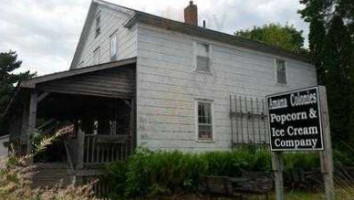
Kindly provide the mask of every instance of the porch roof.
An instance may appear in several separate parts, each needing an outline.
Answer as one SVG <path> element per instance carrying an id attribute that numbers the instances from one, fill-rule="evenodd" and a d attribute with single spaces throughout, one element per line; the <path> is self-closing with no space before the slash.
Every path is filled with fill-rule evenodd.
<path id="1" fill-rule="evenodd" d="M 35 88 L 37 84 L 43 83 L 46 82 L 70 77 L 87 73 L 89 73 L 97 71 L 105 70 L 117 67 L 126 66 L 126 65 L 135 64 L 137 59 L 136 57 L 132 57 L 134 58 L 130 58 L 122 60 L 105 63 L 86 67 L 82 68 L 74 69 L 69 70 L 55 73 L 37 77 L 24 81 L 18 86 L 21 88 Z"/>
<path id="2" fill-rule="evenodd" d="M 8 114 L 13 107 L 18 107 L 18 105 L 28 101 L 32 90 L 36 90 L 37 92 L 48 93 L 54 93 L 76 95 L 81 95 L 102 97 L 115 98 L 129 99 L 135 96 L 135 86 L 136 82 L 135 73 L 135 67 L 131 67 L 136 65 L 137 57 L 105 63 L 77 69 L 73 69 L 65 71 L 37 77 L 21 82 L 18 86 L 8 105 L 4 112 L 0 114 L 4 116 Z"/>

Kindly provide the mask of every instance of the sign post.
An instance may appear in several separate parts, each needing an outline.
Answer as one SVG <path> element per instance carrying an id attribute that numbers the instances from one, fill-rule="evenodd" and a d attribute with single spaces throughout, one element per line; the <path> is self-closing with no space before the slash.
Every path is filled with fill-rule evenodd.
<path id="1" fill-rule="evenodd" d="M 327 200 L 334 200 L 333 173 L 332 152 L 331 145 L 326 90 L 323 86 L 315 87 L 267 96 L 269 125 L 270 133 L 270 145 L 272 153 L 272 166 L 274 171 L 277 200 L 284 200 L 283 178 L 282 174 L 283 170 L 283 157 L 282 152 L 287 151 L 320 151 L 321 168 L 324 178 Z"/>
<path id="2" fill-rule="evenodd" d="M 324 151 L 320 152 L 321 171 L 323 175 L 326 195 L 326 200 L 330 200 L 334 199 L 334 192 L 333 173 L 334 169 L 333 168 L 332 149 L 331 144 L 331 137 L 330 132 L 329 115 L 328 110 L 327 99 L 326 88 L 320 85 L 319 90 L 320 94 L 321 116 L 322 125 L 323 133 Z"/>

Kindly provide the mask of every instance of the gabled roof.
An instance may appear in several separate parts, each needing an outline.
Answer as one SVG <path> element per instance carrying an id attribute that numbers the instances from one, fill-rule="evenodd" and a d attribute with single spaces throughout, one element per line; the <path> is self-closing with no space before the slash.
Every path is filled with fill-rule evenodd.
<path id="1" fill-rule="evenodd" d="M 90 27 L 90 22 L 94 19 L 96 10 L 98 5 L 103 6 L 110 9 L 128 14 L 128 15 L 133 16 L 136 11 L 132 9 L 121 6 L 104 1 L 98 0 L 92 0 L 85 20 L 83 28 L 81 32 L 79 40 L 71 63 L 70 69 L 72 68 L 75 63 L 80 61 L 76 60 L 80 53 L 81 53 L 84 42 L 85 37 L 87 37 L 86 33 Z"/>
<path id="2" fill-rule="evenodd" d="M 135 57 L 132 58 L 110 62 L 96 65 L 87 67 L 74 69 L 55 73 L 38 77 L 33 78 L 22 82 L 19 87 L 22 88 L 35 88 L 36 84 L 55 80 L 69 77 L 87 73 L 104 70 L 112 68 L 117 67 L 133 64 L 135 64 L 137 59 Z"/>

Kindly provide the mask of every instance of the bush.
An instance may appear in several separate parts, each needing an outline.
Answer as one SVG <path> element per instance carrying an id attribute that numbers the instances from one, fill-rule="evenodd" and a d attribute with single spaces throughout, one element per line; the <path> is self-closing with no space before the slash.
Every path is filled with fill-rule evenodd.
<path id="1" fill-rule="evenodd" d="M 120 162 L 108 165 L 107 170 L 110 183 L 114 188 L 113 193 L 110 195 L 116 199 L 120 198 L 145 197 L 152 197 L 160 195 L 165 195 L 174 194 L 182 192 L 195 192 L 198 188 L 199 181 L 201 176 L 221 176 L 238 177 L 242 175 L 242 172 L 249 171 L 256 171 L 271 172 L 271 155 L 269 149 L 265 148 L 257 148 L 254 146 L 245 146 L 231 151 L 208 152 L 196 154 L 192 153 L 184 153 L 177 151 L 170 152 L 158 151 L 152 151 L 145 148 L 137 148 L 134 154 L 130 156 L 126 162 Z M 307 152 L 302 152 L 298 153 L 285 153 L 284 157 L 285 171 L 300 168 L 304 170 L 308 170 L 320 167 L 319 155 L 318 152 L 313 153 Z M 340 162 L 344 165 L 353 165 L 352 158 L 345 153 L 333 150 L 334 158 L 336 163 Z"/>
<path id="2" fill-rule="evenodd" d="M 226 176 L 240 176 L 242 171 L 253 170 L 270 171 L 270 155 L 267 149 L 261 149 L 241 148 L 235 151 L 215 152 L 210 152 L 198 154 L 184 153 L 177 151 L 170 152 L 156 151 L 151 151 L 145 148 L 138 148 L 134 154 L 130 156 L 126 163 L 115 163 L 107 166 L 108 177 L 111 177 L 111 183 L 114 187 L 114 193 L 110 196 L 116 198 L 123 197 L 132 197 L 153 196 L 165 194 L 173 194 L 181 192 L 192 192 L 197 190 L 199 182 L 201 176 L 205 175 Z"/>
<path id="3" fill-rule="evenodd" d="M 303 152 L 305 153 L 299 152 L 301 153 L 289 153 L 285 154 L 284 159 L 284 166 L 285 170 L 297 169 L 301 168 L 302 169 L 307 170 L 320 167 L 319 154 L 318 152 L 314 153 L 310 152 Z"/>

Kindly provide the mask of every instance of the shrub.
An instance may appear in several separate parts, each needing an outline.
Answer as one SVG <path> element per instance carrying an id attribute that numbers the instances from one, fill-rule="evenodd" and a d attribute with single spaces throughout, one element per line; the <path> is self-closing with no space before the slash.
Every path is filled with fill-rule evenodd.
<path id="1" fill-rule="evenodd" d="M 114 187 L 114 193 L 111 194 L 111 197 L 118 198 L 119 196 L 132 197 L 153 196 L 165 194 L 174 194 L 180 192 L 192 192 L 197 190 L 199 182 L 201 176 L 205 175 L 228 176 L 240 176 L 242 171 L 251 170 L 255 170 L 270 171 L 270 155 L 267 149 L 259 149 L 241 148 L 235 151 L 215 152 L 210 152 L 198 154 L 184 153 L 177 151 L 170 152 L 158 151 L 151 151 L 145 148 L 139 147 L 133 155 L 131 155 L 125 163 L 118 162 L 107 166 L 108 177 L 112 178 L 111 183 Z"/>
<path id="2" fill-rule="evenodd" d="M 320 167 L 319 154 L 318 152 L 314 153 L 310 152 L 302 152 L 298 153 L 289 153 L 285 154 L 284 159 L 284 165 L 285 170 L 296 169 L 301 168 L 306 170 L 307 169 L 311 169 Z"/>
<path id="3" fill-rule="evenodd" d="M 177 151 L 170 152 L 160 151 L 153 151 L 140 147 L 130 156 L 126 162 L 118 162 L 107 166 L 107 170 L 110 183 L 114 188 L 113 193 L 110 195 L 116 199 L 122 197 L 153 197 L 153 196 L 174 194 L 182 192 L 195 192 L 198 188 L 199 181 L 201 176 L 219 176 L 240 177 L 244 171 L 256 171 L 271 172 L 271 154 L 268 148 L 257 148 L 254 146 L 244 146 L 232 151 L 222 151 L 199 153 L 185 153 Z M 285 171 L 295 169 L 300 169 L 308 170 L 320 167 L 320 164 L 318 152 L 314 153 L 306 152 L 298 153 L 284 153 L 284 157 Z M 340 161 L 345 165 L 352 164 L 352 158 L 345 153 L 333 150 L 334 158 L 336 163 Z"/>

